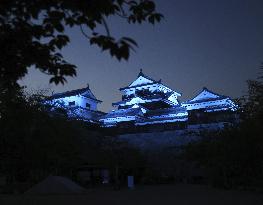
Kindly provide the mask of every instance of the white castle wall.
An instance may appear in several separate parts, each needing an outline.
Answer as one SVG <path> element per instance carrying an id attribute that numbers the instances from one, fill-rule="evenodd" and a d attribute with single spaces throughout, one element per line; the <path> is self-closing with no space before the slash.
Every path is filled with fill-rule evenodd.
<path id="1" fill-rule="evenodd" d="M 75 101 L 75 106 L 80 106 L 78 107 L 86 108 L 86 103 L 90 104 L 90 110 L 97 111 L 97 102 L 91 99 L 80 96 L 68 96 L 70 97 L 65 97 L 52 100 L 52 103 L 59 102 L 60 102 L 65 106 L 69 106 L 69 103 Z M 74 107 L 73 105 L 72 107 Z"/>

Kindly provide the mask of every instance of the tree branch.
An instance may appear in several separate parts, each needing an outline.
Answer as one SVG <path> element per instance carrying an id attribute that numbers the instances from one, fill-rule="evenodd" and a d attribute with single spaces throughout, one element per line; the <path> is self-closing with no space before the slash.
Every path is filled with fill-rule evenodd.
<path id="1" fill-rule="evenodd" d="M 82 25 L 80 25 L 80 29 L 82 34 L 88 39 L 91 39 L 91 37 L 86 34 L 83 29 Z"/>
<path id="2" fill-rule="evenodd" d="M 110 33 L 109 28 L 106 21 L 104 17 L 102 15 L 102 21 L 107 33 L 107 36 L 110 37 L 111 36 Z"/>

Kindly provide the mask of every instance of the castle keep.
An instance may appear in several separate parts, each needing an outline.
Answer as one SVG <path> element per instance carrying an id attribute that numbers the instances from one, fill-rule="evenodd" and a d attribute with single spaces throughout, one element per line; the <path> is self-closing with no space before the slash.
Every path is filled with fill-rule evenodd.
<path id="1" fill-rule="evenodd" d="M 116 109 L 108 113 L 103 113 L 97 110 L 97 104 L 102 102 L 97 99 L 88 87 L 63 93 L 53 95 L 48 101 L 54 103 L 60 102 L 59 105 L 63 104 L 64 108 L 68 111 L 69 116 L 92 123 L 95 123 L 104 128 L 135 128 L 142 131 L 145 127 L 150 128 L 155 128 L 157 126 L 169 129 L 183 129 L 190 125 L 216 123 L 232 123 L 237 119 L 236 115 L 237 105 L 227 96 L 217 94 L 205 88 L 195 97 L 185 102 L 180 102 L 178 98 L 182 95 L 181 94 L 167 86 L 160 80 L 157 81 L 147 76 L 140 69 L 140 71 L 137 77 L 131 84 L 126 87 L 120 88 L 122 95 L 121 101 L 112 104 Z"/>

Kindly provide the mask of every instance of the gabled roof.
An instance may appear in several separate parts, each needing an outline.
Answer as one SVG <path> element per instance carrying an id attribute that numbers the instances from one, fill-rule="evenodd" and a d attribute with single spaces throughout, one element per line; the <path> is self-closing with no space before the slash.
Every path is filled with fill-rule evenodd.
<path id="1" fill-rule="evenodd" d="M 119 89 L 122 90 L 128 89 L 130 88 L 134 88 L 140 86 L 152 85 L 157 84 L 162 85 L 172 90 L 176 95 L 181 96 L 182 94 L 173 90 L 162 83 L 161 84 L 161 79 L 157 81 L 144 74 L 142 71 L 142 69 L 140 69 L 140 71 L 136 80 L 132 82 L 129 86 L 121 88 Z"/>
<path id="2" fill-rule="evenodd" d="M 87 88 L 84 88 L 68 91 L 61 93 L 57 93 L 49 97 L 48 100 L 50 100 L 62 98 L 73 96 L 80 95 L 87 98 L 94 100 L 98 102 L 103 102 L 99 100 L 95 97 L 95 96 L 91 91 L 89 88 L 89 86 L 85 87 Z"/>
<path id="3" fill-rule="evenodd" d="M 188 114 L 184 114 L 185 112 L 186 113 L 187 112 L 186 108 L 179 106 L 173 106 L 175 107 L 167 108 L 159 109 L 155 110 L 151 110 L 148 112 L 147 112 L 146 116 L 148 117 L 155 116 L 159 116 L 169 114 L 174 114 L 183 113 L 184 116 L 185 115 L 187 115 Z"/>
<path id="4" fill-rule="evenodd" d="M 160 81 L 157 81 L 149 77 L 142 72 L 142 69 L 140 69 L 140 71 L 136 80 L 132 82 L 129 86 L 121 88 L 120 89 L 120 90 L 124 90 L 128 88 L 133 88 L 139 86 L 148 85 L 157 84 L 155 83 L 160 83 Z"/>
<path id="5" fill-rule="evenodd" d="M 121 109 L 112 111 L 102 117 L 101 119 L 111 118 L 115 117 L 119 117 L 136 116 L 144 113 L 143 112 L 141 105 L 140 107 L 135 108 Z"/>
<path id="6" fill-rule="evenodd" d="M 222 99 L 229 98 L 229 97 L 215 93 L 209 90 L 205 87 L 203 89 L 197 96 L 190 100 L 183 103 L 191 103 L 204 102 L 216 100 Z"/>
<path id="7" fill-rule="evenodd" d="M 143 103 L 150 103 L 151 101 L 164 100 L 168 100 L 168 99 L 173 93 L 174 92 L 170 92 L 166 93 L 162 94 L 164 95 L 158 94 L 150 96 L 137 96 L 133 98 L 121 101 L 114 103 L 111 104 L 114 106 L 123 104 L 133 101 L 135 99 L 137 99 L 139 101 L 146 101 Z"/>
<path id="8" fill-rule="evenodd" d="M 140 108 L 142 110 L 148 111 L 149 110 L 145 107 L 139 104 L 136 104 L 132 106 L 133 109 Z"/>

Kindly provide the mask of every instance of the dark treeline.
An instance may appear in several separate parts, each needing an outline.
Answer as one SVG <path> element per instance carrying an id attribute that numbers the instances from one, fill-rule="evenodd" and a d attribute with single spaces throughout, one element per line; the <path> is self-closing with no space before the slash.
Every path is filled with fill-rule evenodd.
<path id="1" fill-rule="evenodd" d="M 122 0 L 114 1 L 103 0 L 99 1 L 89 0 L 85 1 L 79 0 L 70 1 L 64 0 L 49 1 L 45 0 L 19 0 L 2 0 L 0 11 L 0 52 L 1 56 L 0 63 L 0 178 L 3 174 L 7 179 L 7 184 L 14 186 L 21 182 L 35 182 L 50 174 L 69 175 L 70 171 L 83 163 L 93 164 L 101 164 L 107 167 L 121 166 L 127 168 L 136 166 L 141 163 L 140 153 L 121 142 L 117 142 L 115 137 L 107 137 L 95 127 L 86 126 L 83 122 L 68 119 L 62 109 L 50 114 L 50 108 L 41 103 L 43 99 L 40 95 L 26 96 L 18 81 L 28 74 L 28 69 L 37 69 L 43 73 L 49 75 L 51 83 L 60 84 L 66 83 L 66 77 L 76 76 L 77 70 L 76 66 L 69 62 L 63 55 L 62 49 L 70 43 L 70 38 L 65 31 L 76 27 L 87 40 L 87 45 L 94 45 L 119 60 L 128 60 L 131 51 L 137 47 L 136 41 L 127 36 L 111 35 L 108 18 L 115 17 L 127 24 L 158 23 L 163 17 L 156 9 L 155 1 L 126 1 Z"/>
<path id="2" fill-rule="evenodd" d="M 242 99 L 240 109 L 240 122 L 238 126 L 230 127 L 227 129 L 214 133 L 207 133 L 202 140 L 196 143 L 192 143 L 185 147 L 185 151 L 183 157 L 187 160 L 197 163 L 199 167 L 204 168 L 207 172 L 208 179 L 211 184 L 225 188 L 244 188 L 263 187 L 263 136 L 262 132 L 263 118 L 263 87 L 262 76 L 258 80 L 248 81 L 248 95 Z"/>
<path id="3" fill-rule="evenodd" d="M 1 87 L 0 110 L 0 175 L 6 176 L 7 191 L 11 192 L 16 189 L 19 184 L 24 183 L 30 186 L 35 183 L 50 175 L 59 175 L 71 177 L 74 169 L 83 165 L 94 165 L 104 167 L 112 171 L 113 175 L 117 167 L 121 168 L 119 175 L 135 175 L 136 183 L 154 183 L 194 182 L 190 177 L 201 175 L 204 179 L 199 181 L 226 188 L 246 188 L 263 187 L 263 139 L 262 135 L 263 107 L 263 85 L 261 77 L 258 81 L 248 81 L 248 95 L 243 98 L 240 107 L 240 124 L 217 132 L 202 133 L 202 140 L 191 143 L 184 147 L 172 147 L 151 151 L 142 152 L 118 139 L 115 135 L 95 126 L 89 126 L 84 122 L 67 118 L 66 112 L 62 109 L 50 111 L 53 107 L 42 104 L 44 98 L 43 94 L 26 95 L 19 86 L 11 92 L 4 87 Z"/>
<path id="4" fill-rule="evenodd" d="M 6 177 L 7 191 L 12 192 L 19 184 L 24 183 L 29 186 L 37 182 L 50 175 L 59 175 L 71 177 L 74 169 L 85 164 L 102 166 L 114 170 L 116 166 L 122 167 L 123 169 L 130 170 L 143 165 L 143 159 L 138 151 L 123 142 L 118 142 L 114 136 L 108 137 L 101 132 L 98 127 L 87 126 L 87 123 L 78 120 L 68 119 L 64 109 L 51 110 L 55 108 L 42 104 L 44 96 L 38 94 L 30 95 L 26 95 L 19 87 L 10 97 L 10 92 L 6 92 L 2 88 L 1 93 L 0 107 L 1 105 L 0 120 L 0 174 Z"/>

